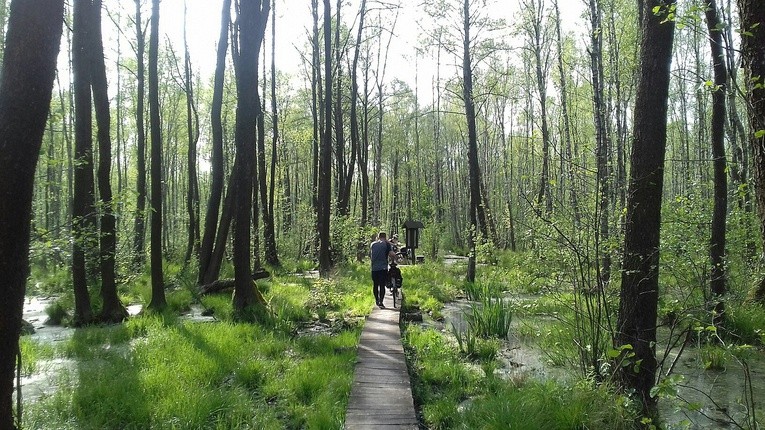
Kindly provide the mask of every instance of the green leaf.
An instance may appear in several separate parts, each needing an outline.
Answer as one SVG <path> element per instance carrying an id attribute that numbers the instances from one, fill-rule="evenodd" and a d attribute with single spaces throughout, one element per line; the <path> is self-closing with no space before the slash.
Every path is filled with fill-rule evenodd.
<path id="1" fill-rule="evenodd" d="M 765 136 L 765 129 L 759 129 L 761 130 L 756 130 L 754 134 L 755 138 L 759 139 Z"/>

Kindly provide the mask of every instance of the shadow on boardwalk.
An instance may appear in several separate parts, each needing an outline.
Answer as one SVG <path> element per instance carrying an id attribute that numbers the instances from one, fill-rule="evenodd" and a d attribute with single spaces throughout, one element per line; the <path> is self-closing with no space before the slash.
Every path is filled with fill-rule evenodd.
<path id="1" fill-rule="evenodd" d="M 387 294 L 384 302 L 386 309 L 374 308 L 365 323 L 360 339 L 354 375 L 354 380 L 346 413 L 345 430 L 376 429 L 419 429 L 414 407 L 409 376 L 402 344 L 399 323 L 399 309 L 394 309 L 391 297 Z"/>

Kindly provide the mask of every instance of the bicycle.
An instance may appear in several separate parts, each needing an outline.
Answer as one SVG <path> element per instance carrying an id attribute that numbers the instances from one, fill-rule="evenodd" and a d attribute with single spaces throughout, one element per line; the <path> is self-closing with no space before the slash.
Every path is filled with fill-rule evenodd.
<path id="1" fill-rule="evenodd" d="M 393 309 L 397 308 L 397 302 L 400 307 L 401 299 L 401 290 L 400 292 L 401 284 L 401 279 L 392 278 L 389 283 L 389 288 L 391 292 L 393 299 Z"/>

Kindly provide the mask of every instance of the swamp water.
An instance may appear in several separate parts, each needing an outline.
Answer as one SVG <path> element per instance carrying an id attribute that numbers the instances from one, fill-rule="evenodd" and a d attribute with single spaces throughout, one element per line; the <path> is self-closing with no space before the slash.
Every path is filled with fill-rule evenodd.
<path id="1" fill-rule="evenodd" d="M 61 380 L 60 375 L 65 372 L 71 375 L 76 375 L 77 361 L 69 358 L 56 358 L 51 360 L 42 360 L 38 362 L 35 371 L 29 375 L 23 375 L 21 379 L 22 394 L 24 401 L 33 401 L 45 396 L 55 393 Z M 34 329 L 34 333 L 25 337 L 39 344 L 55 346 L 71 339 L 78 329 L 57 325 L 50 325 L 45 323 L 48 318 L 45 309 L 56 301 L 56 297 L 33 297 L 26 297 L 24 303 L 23 317 Z M 203 315 L 203 309 L 198 305 L 194 305 L 190 310 L 181 316 L 182 320 L 196 322 L 210 322 L 215 321 L 215 317 Z M 130 316 L 134 316 L 142 312 L 142 305 L 138 304 L 126 306 Z M 14 391 L 14 402 L 16 393 Z"/>
<path id="2" fill-rule="evenodd" d="M 759 426 L 765 421 L 765 352 L 761 350 L 752 351 L 748 361 L 751 386 L 747 386 L 743 366 L 730 356 L 724 370 L 705 370 L 700 359 L 700 348 L 690 345 L 685 348 L 674 369 L 673 374 L 682 375 L 682 380 L 676 384 L 677 396 L 673 399 L 660 399 L 659 404 L 660 414 L 665 428 L 702 430 L 728 428 L 739 428 L 736 423 L 744 428 L 748 412 L 745 402 L 745 394 L 754 399 Z M 494 373 L 506 379 L 531 378 L 542 380 L 573 381 L 578 377 L 576 369 L 551 364 L 549 358 L 535 341 L 523 339 L 516 334 L 522 326 L 536 327 L 550 321 L 551 317 L 518 317 L 514 316 L 509 335 L 502 345 L 498 358 L 503 364 Z M 463 299 L 446 304 L 442 312 L 444 321 L 435 321 L 427 317 L 422 325 L 451 335 L 452 327 L 459 331 L 465 330 L 467 326 L 465 315 L 475 303 Z M 675 359 L 678 351 L 673 350 L 668 357 L 671 361 Z M 656 350 L 662 351 L 662 344 Z"/>

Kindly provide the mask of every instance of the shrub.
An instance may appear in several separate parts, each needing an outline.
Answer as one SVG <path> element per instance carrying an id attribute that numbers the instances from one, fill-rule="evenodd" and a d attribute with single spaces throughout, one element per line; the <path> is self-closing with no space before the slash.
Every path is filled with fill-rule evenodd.
<path id="1" fill-rule="evenodd" d="M 45 308 L 45 312 L 48 317 L 46 324 L 55 325 L 62 325 L 64 321 L 69 319 L 69 315 L 66 307 L 60 300 L 56 300 Z"/>

